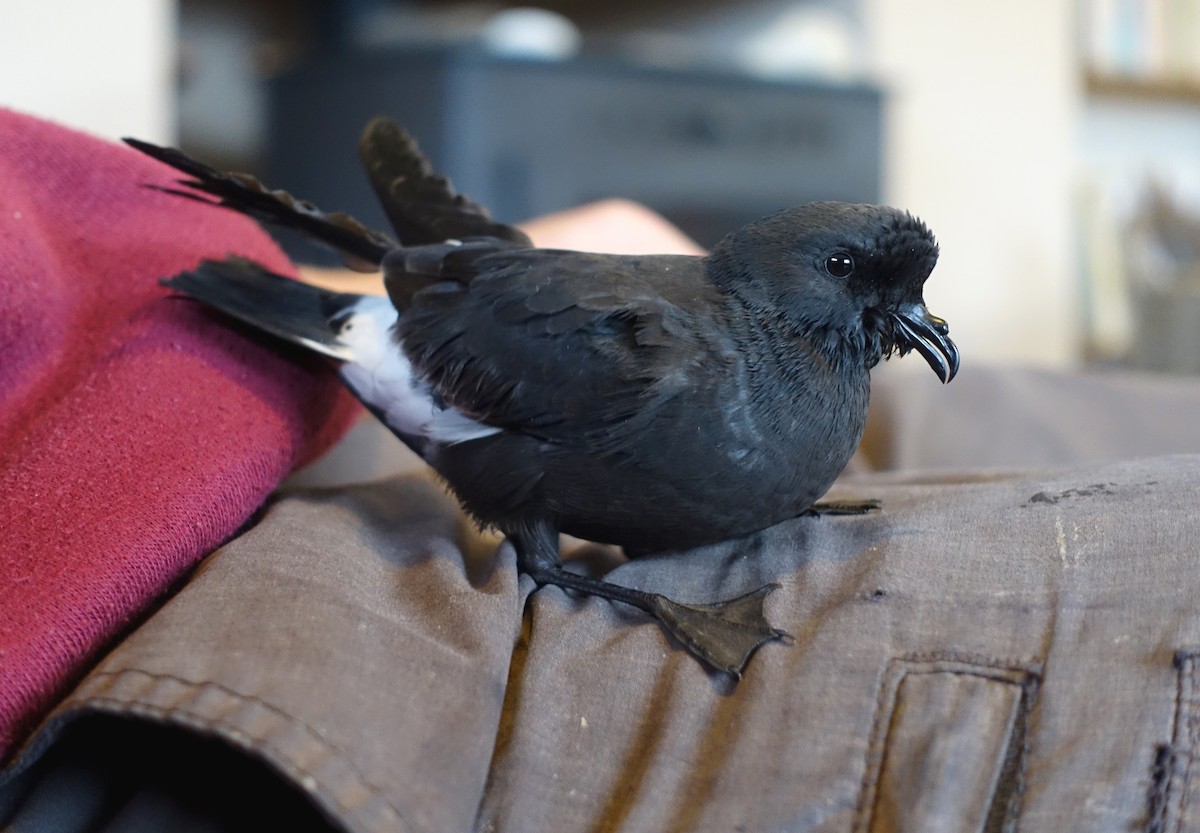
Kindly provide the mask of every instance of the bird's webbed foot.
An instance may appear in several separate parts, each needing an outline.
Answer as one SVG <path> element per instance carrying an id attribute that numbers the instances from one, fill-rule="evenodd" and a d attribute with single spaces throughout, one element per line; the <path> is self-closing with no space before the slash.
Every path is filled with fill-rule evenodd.
<path id="1" fill-rule="evenodd" d="M 807 509 L 800 513 L 800 517 L 809 516 L 850 516 L 863 515 L 880 509 L 882 505 L 881 501 L 877 499 L 867 499 L 860 501 L 823 501 L 815 503 Z"/>
<path id="2" fill-rule="evenodd" d="M 658 594 L 652 594 L 654 611 L 649 611 L 673 637 L 693 654 L 711 666 L 739 678 L 753 653 L 761 646 L 770 640 L 790 640 L 790 633 L 771 627 L 763 613 L 764 597 L 780 586 L 772 582 L 754 591 L 726 601 L 709 604 L 683 604 Z"/>
<path id="3" fill-rule="evenodd" d="M 772 583 L 739 597 L 711 604 L 684 604 L 660 595 L 626 587 L 564 570 L 559 557 L 556 531 L 547 525 L 532 525 L 511 536 L 517 551 L 519 568 L 539 585 L 550 584 L 634 606 L 656 619 L 673 638 L 693 655 L 713 668 L 739 678 L 754 652 L 767 641 L 790 639 L 785 631 L 771 627 L 762 612 L 765 596 L 780 585 Z"/>

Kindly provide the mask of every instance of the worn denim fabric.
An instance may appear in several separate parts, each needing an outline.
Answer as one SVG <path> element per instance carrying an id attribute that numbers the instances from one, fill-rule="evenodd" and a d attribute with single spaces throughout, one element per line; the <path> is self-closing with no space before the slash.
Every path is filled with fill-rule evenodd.
<path id="1" fill-rule="evenodd" d="M 951 403 L 924 418 L 929 448 L 963 462 L 957 469 L 897 447 L 916 421 L 893 418 L 880 435 L 908 470 L 847 475 L 832 497 L 881 499 L 881 511 L 862 517 L 800 517 L 740 541 L 626 562 L 612 549 L 583 544 L 576 552 L 579 569 L 607 570 L 614 581 L 700 601 L 733 596 L 775 580 L 783 586 L 767 599 L 767 617 L 795 639 L 762 647 L 739 684 L 705 670 L 635 610 L 517 581 L 511 548 L 477 533 L 433 480 L 417 472 L 348 488 L 299 490 L 275 500 L 253 528 L 215 553 L 174 597 L 113 649 L 44 723 L 0 782 L 0 830 L 182 830 L 185 822 L 210 830 L 331 829 L 354 831 L 496 831 L 500 833 L 631 831 L 922 831 L 1174 831 L 1200 829 L 1200 794 L 1191 770 L 1200 744 L 1200 456 L 1122 457 L 1121 447 L 1060 452 L 1099 461 L 1070 464 L 1053 456 L 1105 420 L 1141 412 L 1136 452 L 1166 429 L 1177 446 L 1200 436 L 1200 386 L 1070 378 L 1004 373 L 993 383 L 1035 391 L 1052 424 L 1011 443 L 1022 397 Z M 914 391 L 907 379 L 889 379 L 876 397 L 881 405 L 920 408 L 955 389 Z M 955 425 L 955 406 L 975 427 Z"/>

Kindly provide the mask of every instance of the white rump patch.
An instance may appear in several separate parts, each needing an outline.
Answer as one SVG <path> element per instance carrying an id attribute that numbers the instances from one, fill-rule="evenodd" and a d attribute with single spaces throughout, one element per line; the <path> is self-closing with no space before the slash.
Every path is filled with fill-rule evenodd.
<path id="1" fill-rule="evenodd" d="M 414 375 L 410 364 L 391 335 L 398 313 L 386 297 L 369 296 L 357 303 L 349 312 L 337 335 L 339 343 L 345 346 L 345 362 L 340 371 L 342 377 L 361 399 L 380 412 L 389 427 L 404 436 L 445 445 L 477 439 L 499 433 L 501 429 L 478 422 L 452 407 L 438 407 L 428 385 Z"/>

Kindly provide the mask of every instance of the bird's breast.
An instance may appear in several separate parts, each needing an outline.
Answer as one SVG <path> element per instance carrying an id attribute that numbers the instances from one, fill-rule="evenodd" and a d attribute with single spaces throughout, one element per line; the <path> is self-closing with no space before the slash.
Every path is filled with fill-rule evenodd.
<path id="1" fill-rule="evenodd" d="M 861 437 L 866 415 L 867 391 L 865 374 L 849 378 L 828 378 L 816 373 L 800 383 L 777 382 L 769 393 L 751 394 L 752 385 L 735 378 L 715 387 L 698 386 L 695 397 L 682 396 L 665 408 L 640 441 L 620 461 L 563 457 L 564 466 L 551 465 L 543 482 L 544 493 L 562 518 L 564 529 L 582 537 L 646 549 L 686 547 L 747 534 L 798 515 L 824 494 L 847 464 Z"/>
<path id="2" fill-rule="evenodd" d="M 753 386 L 753 393 L 728 416 L 728 437 L 718 450 L 731 466 L 765 490 L 777 495 L 780 513 L 802 503 L 801 510 L 823 493 L 844 468 L 858 446 L 865 424 L 870 385 L 866 372 L 848 374 L 822 368 L 788 379 Z"/>

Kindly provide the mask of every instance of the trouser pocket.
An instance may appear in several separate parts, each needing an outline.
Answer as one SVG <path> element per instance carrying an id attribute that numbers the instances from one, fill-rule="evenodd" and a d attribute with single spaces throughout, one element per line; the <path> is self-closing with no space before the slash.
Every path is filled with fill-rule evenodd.
<path id="1" fill-rule="evenodd" d="M 931 833 L 938 831 L 999 833 L 1015 827 L 1022 784 L 1028 717 L 1037 688 L 1038 672 L 1034 665 L 941 654 L 896 658 L 890 662 L 882 684 L 869 749 L 858 831 L 862 833 Z"/>

